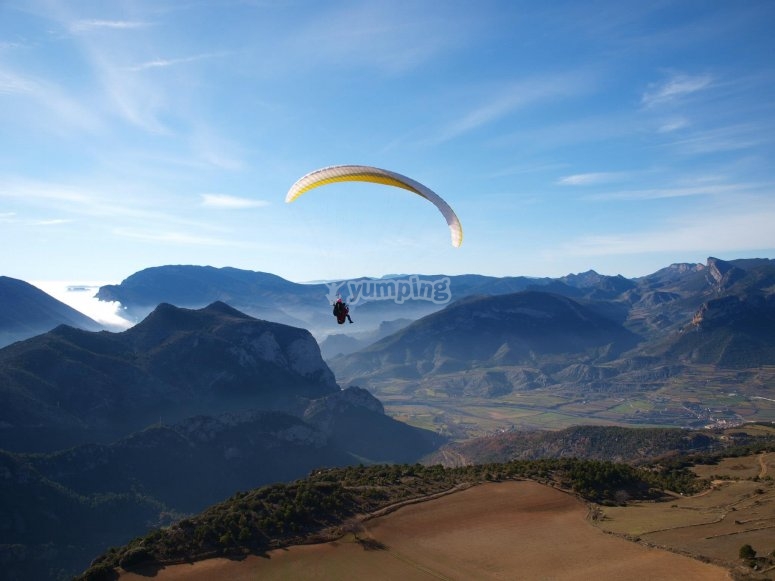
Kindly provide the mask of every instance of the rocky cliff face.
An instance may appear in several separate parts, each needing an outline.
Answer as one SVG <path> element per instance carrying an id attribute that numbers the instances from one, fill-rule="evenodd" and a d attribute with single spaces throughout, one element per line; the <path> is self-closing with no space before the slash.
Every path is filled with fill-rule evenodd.
<path id="1" fill-rule="evenodd" d="M 707 272 L 710 279 L 718 292 L 721 292 L 730 287 L 745 276 L 745 270 L 736 267 L 730 263 L 710 256 L 707 261 Z"/>
<path id="2" fill-rule="evenodd" d="M 723 326 L 729 328 L 739 327 L 741 323 L 757 323 L 764 329 L 770 328 L 768 322 L 775 314 L 775 295 L 763 296 L 758 294 L 750 296 L 731 295 L 708 301 L 703 303 L 694 315 L 689 328 L 695 330 L 708 330 L 714 327 Z"/>

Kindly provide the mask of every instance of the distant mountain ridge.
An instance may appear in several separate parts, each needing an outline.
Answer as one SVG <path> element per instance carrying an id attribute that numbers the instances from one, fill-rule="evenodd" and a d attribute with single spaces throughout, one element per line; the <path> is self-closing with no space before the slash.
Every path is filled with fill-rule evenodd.
<path id="1" fill-rule="evenodd" d="M 148 305 L 165 296 L 195 302 L 217 296 L 267 315 L 266 319 L 285 319 L 312 331 L 324 347 L 326 356 L 342 382 L 364 386 L 380 394 L 383 387 L 406 394 L 419 389 L 497 396 L 519 390 L 557 387 L 578 392 L 644 389 L 655 389 L 701 365 L 744 370 L 758 365 L 762 372 L 750 372 L 757 386 L 768 384 L 768 365 L 773 361 L 771 297 L 775 288 L 775 260 L 758 258 L 725 261 L 710 256 L 706 264 L 676 263 L 649 275 L 633 279 L 601 275 L 592 270 L 555 279 L 466 275 L 448 277 L 452 303 L 444 305 L 417 300 L 398 303 L 389 299 L 357 305 L 353 313 L 357 324 L 347 326 L 348 335 L 334 334 L 338 329 L 326 300 L 332 289 L 326 285 L 299 285 L 273 275 L 229 268 L 186 266 L 155 267 L 138 272 L 119 285 L 100 288 L 103 298 L 129 301 L 129 310 L 157 308 Z M 529 326 L 513 321 L 510 340 L 483 330 L 488 325 L 495 328 L 502 313 L 476 324 L 481 331 L 471 347 L 461 346 L 468 331 L 443 334 L 440 326 L 435 350 L 411 348 L 406 362 L 400 363 L 401 354 L 377 355 L 372 342 L 381 339 L 381 348 L 403 336 L 412 320 L 429 326 L 440 313 L 453 312 L 461 301 L 519 293 L 551 294 L 611 322 L 619 334 L 628 332 L 635 344 L 623 355 L 619 339 L 601 340 L 596 356 L 584 354 L 567 344 L 574 325 L 588 333 L 592 328 L 567 320 L 569 334 L 557 330 L 557 340 L 542 343 Z M 387 365 L 371 371 L 361 364 L 369 358 Z M 432 280 L 443 275 L 402 275 Z M 551 349 L 559 362 L 551 362 Z M 609 343 L 614 350 L 603 353 Z"/>
<path id="2" fill-rule="evenodd" d="M 49 331 L 59 325 L 64 324 L 90 331 L 97 331 L 103 328 L 100 324 L 27 282 L 5 276 L 0 276 L 0 347 Z"/>
<path id="3" fill-rule="evenodd" d="M 542 362 L 551 363 L 558 357 L 572 357 L 574 361 L 591 362 L 608 359 L 635 345 L 637 337 L 622 326 L 565 297 L 546 292 L 526 291 L 512 294 L 470 298 L 458 301 L 441 311 L 428 316 L 356 353 L 333 361 L 332 365 L 342 380 L 377 378 L 385 380 L 395 377 L 420 379 L 425 375 L 463 372 L 479 368 L 495 368 L 522 364 L 538 368 Z"/>
<path id="4" fill-rule="evenodd" d="M 119 284 L 102 286 L 95 296 L 100 300 L 120 302 L 127 316 L 140 320 L 161 303 L 169 303 L 180 307 L 200 308 L 214 301 L 222 301 L 246 313 L 263 319 L 306 328 L 321 339 L 339 330 L 332 322 L 330 305 L 338 292 L 342 292 L 344 300 L 350 300 L 346 284 L 338 290 L 335 282 L 298 284 L 269 273 L 242 270 L 229 267 L 221 268 L 191 265 L 168 265 L 148 268 L 133 274 Z M 451 282 L 452 298 L 456 299 L 475 294 L 501 294 L 545 286 L 555 281 L 549 278 L 513 277 L 495 277 L 480 275 L 466 275 L 452 276 L 438 275 L 407 275 L 403 277 L 416 276 L 424 281 L 448 278 Z M 367 334 L 377 331 L 382 322 L 408 318 L 416 320 L 444 306 L 425 301 L 408 301 L 402 304 L 391 301 L 372 300 L 355 307 L 358 314 L 358 328 L 348 329 L 348 333 Z M 565 290 L 573 288 L 556 280 Z M 362 278 L 352 282 L 383 279 Z"/>
<path id="5" fill-rule="evenodd" d="M 363 346 L 363 342 L 385 322 L 403 319 L 417 320 L 446 306 L 425 301 L 406 301 L 401 304 L 388 300 L 375 300 L 354 306 L 358 324 L 345 330 L 345 336 L 330 315 L 330 303 L 336 291 L 335 283 L 303 284 L 294 283 L 272 274 L 238 269 L 188 265 L 172 265 L 147 268 L 132 275 L 119 284 L 101 287 L 96 295 L 100 300 L 119 301 L 128 315 L 141 319 L 162 302 L 189 308 L 200 308 L 218 299 L 244 312 L 263 319 L 307 328 L 322 342 L 327 336 L 350 337 Z M 451 299 L 455 301 L 471 296 L 508 294 L 529 290 L 551 292 L 584 302 L 610 318 L 624 322 L 631 331 L 646 336 L 656 335 L 685 323 L 703 302 L 740 287 L 755 286 L 764 289 L 774 262 L 769 259 L 744 259 L 724 261 L 711 257 L 705 263 L 676 263 L 647 276 L 629 279 L 619 275 L 601 275 L 593 270 L 557 278 L 516 276 L 498 277 L 472 274 L 458 275 L 428 274 L 402 275 L 406 280 L 413 276 L 423 280 L 448 279 Z M 347 284 L 339 289 L 347 301 Z"/>
<path id="6" fill-rule="evenodd" d="M 542 288 L 501 295 L 464 298 L 363 349 L 328 361 L 342 385 L 353 383 L 370 389 L 376 396 L 437 416 L 435 422 L 462 439 L 468 405 L 518 407 L 549 415 L 561 413 L 567 417 L 695 427 L 721 422 L 739 422 L 761 407 L 760 419 L 770 417 L 768 401 L 775 401 L 775 395 L 769 390 L 775 380 L 775 261 L 767 259 L 727 261 L 709 257 L 707 265 L 675 264 L 642 278 L 629 280 L 589 272 L 546 283 Z M 531 391 L 530 400 L 516 396 Z"/>

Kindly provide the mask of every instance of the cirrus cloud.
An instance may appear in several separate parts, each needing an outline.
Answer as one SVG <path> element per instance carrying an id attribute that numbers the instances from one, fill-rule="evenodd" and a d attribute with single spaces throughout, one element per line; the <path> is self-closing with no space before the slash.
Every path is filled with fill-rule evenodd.
<path id="1" fill-rule="evenodd" d="M 258 200 L 233 196 L 224 194 L 201 194 L 202 201 L 201 206 L 219 209 L 241 209 L 269 206 L 269 202 L 262 200 Z"/>

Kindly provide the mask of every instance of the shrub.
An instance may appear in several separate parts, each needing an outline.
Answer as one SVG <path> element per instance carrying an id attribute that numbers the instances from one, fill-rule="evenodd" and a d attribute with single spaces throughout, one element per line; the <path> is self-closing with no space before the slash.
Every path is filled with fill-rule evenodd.
<path id="1" fill-rule="evenodd" d="M 749 561 L 755 559 L 756 555 L 756 552 L 750 544 L 746 544 L 741 546 L 739 550 L 739 557 Z"/>
<path id="2" fill-rule="evenodd" d="M 83 581 L 113 581 L 119 578 L 114 568 L 106 563 L 100 563 L 95 565 L 94 565 L 87 570 L 80 579 Z"/>
<path id="3" fill-rule="evenodd" d="M 126 570 L 130 570 L 134 566 L 153 559 L 153 557 L 145 547 L 139 546 L 128 550 L 119 560 L 119 566 Z"/>

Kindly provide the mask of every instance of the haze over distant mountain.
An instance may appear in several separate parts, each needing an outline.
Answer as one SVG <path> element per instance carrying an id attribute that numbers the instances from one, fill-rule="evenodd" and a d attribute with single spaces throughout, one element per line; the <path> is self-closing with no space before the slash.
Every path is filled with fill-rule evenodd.
<path id="1" fill-rule="evenodd" d="M 497 277 L 472 274 L 450 276 L 441 274 L 430 275 L 410 274 L 388 279 L 361 279 L 315 284 L 297 284 L 271 274 L 237 269 L 187 265 L 176 265 L 153 267 L 134 273 L 120 284 L 101 287 L 96 296 L 101 300 L 121 302 L 125 313 L 140 320 L 162 302 L 189 308 L 200 308 L 218 299 L 258 318 L 307 328 L 321 343 L 330 335 L 333 339 L 324 348 L 326 358 L 351 352 L 382 336 L 379 327 L 387 322 L 418 319 L 441 309 L 450 304 L 421 300 L 396 301 L 387 296 L 377 297 L 373 294 L 365 301 L 354 305 L 353 314 L 358 324 L 345 327 L 336 326 L 329 307 L 338 292 L 348 301 L 362 283 L 392 284 L 402 280 L 446 281 L 450 303 L 470 296 L 508 294 L 528 290 L 538 290 L 555 293 L 582 302 L 602 315 L 625 324 L 629 330 L 651 339 L 685 324 L 703 302 L 730 292 L 737 292 L 735 285 L 764 287 L 768 276 L 762 272 L 772 269 L 772 261 L 767 259 L 747 259 L 723 261 L 710 257 L 705 264 L 673 264 L 650 275 L 634 279 L 599 274 L 592 271 L 555 278 L 537 278 L 521 276 Z"/>
<path id="2" fill-rule="evenodd" d="M 511 294 L 460 300 L 361 350 L 328 360 L 340 382 L 360 384 L 404 414 L 409 411 L 419 422 L 431 415 L 434 424 L 459 438 L 481 433 L 481 426 L 546 426 L 545 422 L 610 421 L 685 426 L 699 426 L 773 417 L 775 366 L 775 261 L 764 259 L 725 261 L 709 258 L 707 264 L 674 264 L 651 275 L 632 280 L 598 275 L 592 271 L 544 283 L 540 288 Z"/>
<path id="3" fill-rule="evenodd" d="M 462 393 L 483 389 L 491 391 L 511 390 L 518 384 L 525 382 L 529 373 L 522 373 L 520 377 L 511 377 L 500 369 L 510 366 L 522 366 L 536 371 L 534 381 L 543 382 L 541 368 L 546 365 L 561 366 L 566 362 L 589 364 L 609 360 L 637 343 L 637 337 L 621 325 L 602 316 L 567 297 L 545 292 L 528 291 L 513 294 L 471 298 L 459 301 L 356 353 L 333 361 L 334 368 L 341 381 L 347 382 L 357 377 L 359 381 L 413 379 L 422 384 L 423 378 L 464 372 L 467 381 Z M 448 385 L 448 392 L 457 392 L 454 386 Z M 486 376 L 484 383 L 473 376 Z"/>
<path id="4" fill-rule="evenodd" d="M 229 268 L 188 265 L 168 265 L 148 268 L 133 274 L 119 284 L 100 287 L 96 297 L 101 300 L 121 302 L 124 316 L 141 320 L 160 303 L 169 303 L 180 307 L 200 308 L 214 301 L 222 301 L 250 315 L 267 320 L 306 328 L 322 341 L 327 335 L 342 331 L 334 322 L 330 306 L 338 294 L 351 303 L 350 291 L 360 284 L 371 281 L 385 283 L 386 279 L 359 278 L 347 281 L 333 281 L 329 283 L 303 284 L 294 283 L 272 274 Z M 436 311 L 445 305 L 426 300 L 410 300 L 399 304 L 393 300 L 377 300 L 373 297 L 354 306 L 353 315 L 357 312 L 358 326 L 347 329 L 347 333 L 355 335 L 357 341 L 361 341 L 380 327 L 384 322 L 399 319 L 416 319 Z M 413 276 L 417 279 L 426 281 L 449 280 L 451 300 L 455 300 L 474 294 L 502 294 L 547 285 L 553 280 L 525 277 L 493 277 L 478 275 L 449 276 L 439 275 L 407 275 L 400 278 L 408 280 Z M 571 292 L 572 288 L 558 281 L 557 284 Z M 390 279 L 387 284 L 394 283 L 396 279 Z"/>
<path id="5" fill-rule="evenodd" d="M 385 321 L 380 324 L 378 328 L 373 331 L 363 333 L 359 333 L 355 335 L 344 333 L 330 334 L 324 340 L 320 341 L 321 354 L 327 360 L 340 355 L 344 355 L 352 353 L 368 346 L 386 336 L 390 335 L 412 323 L 414 319 L 396 319 L 398 320 Z"/>
<path id="6" fill-rule="evenodd" d="M 125 307 L 128 316 L 142 319 L 159 304 L 166 303 L 181 307 L 199 308 L 217 301 L 222 301 L 243 312 L 268 320 L 301 326 L 304 320 L 294 312 L 301 305 L 325 300 L 325 286 L 297 284 L 270 273 L 248 271 L 229 267 L 217 268 L 206 266 L 172 265 L 145 269 L 130 276 L 118 285 L 102 286 L 95 296 L 102 301 L 118 301 Z"/>
<path id="7" fill-rule="evenodd" d="M 100 324 L 30 284 L 24 281 L 0 275 L 0 347 L 43 333 L 63 324 L 90 331 L 96 331 L 103 328 Z"/>

